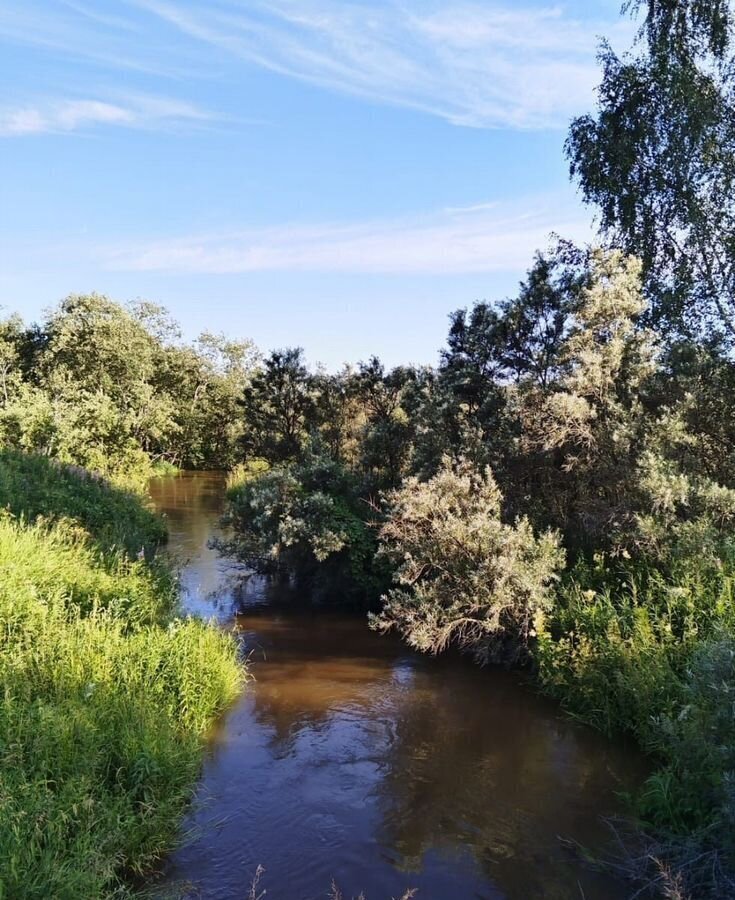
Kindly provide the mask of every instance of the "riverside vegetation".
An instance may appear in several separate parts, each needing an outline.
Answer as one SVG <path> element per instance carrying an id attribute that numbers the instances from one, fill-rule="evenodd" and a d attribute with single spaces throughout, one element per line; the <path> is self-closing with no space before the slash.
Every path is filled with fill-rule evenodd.
<path id="1" fill-rule="evenodd" d="M 0 687 L 4 699 L 0 711 L 0 897 L 16 900 L 46 897 L 73 900 L 127 896 L 131 876 L 147 871 L 172 844 L 201 764 L 204 733 L 215 717 L 236 696 L 242 677 L 233 640 L 218 630 L 195 620 L 177 620 L 175 583 L 168 568 L 130 556 L 126 549 L 154 546 L 161 537 L 161 523 L 142 506 L 139 498 L 101 481 L 42 459 L 5 451 L 0 454 L 0 504 L 6 511 L 0 521 Z"/>
<path id="2" fill-rule="evenodd" d="M 525 663 L 568 710 L 607 733 L 632 732 L 658 766 L 633 804 L 643 846 L 624 863 L 630 873 L 672 896 L 733 896 L 734 878 L 735 680 L 735 494 L 733 442 L 723 439 L 732 429 L 735 394 L 721 390 L 735 378 L 735 364 L 722 346 L 683 336 L 667 342 L 648 326 L 641 262 L 618 251 L 579 251 L 562 245 L 537 261 L 518 297 L 497 309 L 484 303 L 455 314 L 440 368 L 385 371 L 376 360 L 333 377 L 310 374 L 298 353 L 274 353 L 254 376 L 245 394 L 246 422 L 257 408 L 262 424 L 246 438 L 256 462 L 240 466 L 230 478 L 229 517 L 236 536 L 226 547 L 261 572 L 290 574 L 322 599 L 337 598 L 367 605 L 375 629 L 396 630 L 418 650 L 436 652 L 455 645 L 482 662 Z"/>
<path id="3" fill-rule="evenodd" d="M 0 335 L 0 418 L 6 506 L 17 515 L 2 522 L 4 640 L 3 797 L 2 860 L 12 896 L 93 896 L 125 870 L 143 867 L 167 840 L 196 768 L 199 734 L 237 686 L 233 652 L 225 639 L 194 623 L 164 625 L 171 609 L 165 573 L 123 554 L 158 537 L 157 527 L 104 482 L 80 481 L 97 499 L 85 505 L 69 470 L 16 455 L 26 450 L 138 484 L 158 464 L 231 468 L 228 515 L 235 535 L 224 547 L 261 573 L 285 575 L 308 586 L 312 596 L 367 607 L 376 630 L 397 630 L 413 647 L 430 652 L 457 646 L 480 661 L 522 664 L 572 713 L 609 734 L 628 732 L 650 753 L 655 770 L 631 805 L 639 833 L 625 865 L 646 887 L 670 897 L 732 897 L 735 891 L 735 80 L 732 6 L 725 0 L 627 3 L 646 14 L 634 51 L 620 59 L 604 44 L 598 111 L 573 121 L 566 146 L 573 176 L 602 219 L 599 246 L 580 249 L 560 240 L 536 258 L 516 297 L 454 312 L 439 366 L 385 368 L 377 358 L 334 374 L 309 369 L 299 349 L 279 350 L 260 360 L 251 345 L 208 335 L 186 347 L 162 310 L 143 303 L 125 309 L 100 296 L 70 297 L 39 327 L 8 319 Z M 39 467 L 31 492 L 22 490 L 25 466 Z M 97 516 L 98 498 L 111 515 Z"/>

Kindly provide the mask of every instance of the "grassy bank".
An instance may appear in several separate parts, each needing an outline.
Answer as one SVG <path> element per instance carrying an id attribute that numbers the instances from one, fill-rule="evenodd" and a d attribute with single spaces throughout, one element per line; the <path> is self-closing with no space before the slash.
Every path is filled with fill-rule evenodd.
<path id="1" fill-rule="evenodd" d="M 670 572 L 651 571 L 640 565 L 579 565 L 564 577 L 546 627 L 540 636 L 535 655 L 542 685 L 575 715 L 608 734 L 630 732 L 653 759 L 655 769 L 634 802 L 642 832 L 620 864 L 631 875 L 669 897 L 733 897 L 735 891 L 735 563 L 725 547 L 721 557 L 714 562 L 693 555 L 676 560 Z"/>
<path id="2" fill-rule="evenodd" d="M 5 900 L 125 897 L 129 875 L 146 871 L 171 844 L 201 764 L 202 737 L 214 718 L 237 694 L 242 677 L 233 640 L 201 622 L 175 620 L 173 582 L 168 572 L 126 554 L 161 535 L 160 523 L 134 496 L 42 460 L 16 455 L 0 458 L 0 501 L 8 511 L 0 521 L 0 742 L 0 899 Z"/>
<path id="3" fill-rule="evenodd" d="M 143 547 L 150 549 L 165 539 L 166 533 L 163 521 L 142 503 L 140 495 L 111 484 L 100 478 L 77 467 L 60 465 L 46 458 L 7 450 L 0 450 L 0 507 L 7 510 L 17 517 L 22 516 L 29 520 L 44 519 L 52 522 L 64 517 L 72 519 L 84 528 L 95 543 L 105 552 L 120 550 L 134 556 Z"/>

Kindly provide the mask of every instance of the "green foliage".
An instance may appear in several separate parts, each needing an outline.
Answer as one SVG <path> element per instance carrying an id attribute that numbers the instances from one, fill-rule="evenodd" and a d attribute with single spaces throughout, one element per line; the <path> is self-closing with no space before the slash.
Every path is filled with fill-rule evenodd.
<path id="1" fill-rule="evenodd" d="M 483 395 L 496 383 L 521 380 L 529 377 L 541 386 L 548 384 L 558 368 L 560 345 L 566 334 L 574 297 L 578 291 L 581 273 L 578 269 L 581 255 L 570 245 L 560 242 L 549 253 L 537 255 L 526 281 L 521 284 L 518 296 L 498 304 L 478 303 L 470 310 L 459 310 L 451 315 L 447 347 L 442 353 L 442 370 L 470 406 L 476 409 L 482 406 Z"/>
<path id="2" fill-rule="evenodd" d="M 103 553 L 89 541 L 85 531 L 69 519 L 61 519 L 53 527 L 44 522 L 32 527 L 8 518 L 3 523 L 0 562 L 5 589 L 20 594 L 31 584 L 35 590 L 50 595 L 62 584 L 68 600 L 86 616 L 96 608 L 111 608 L 137 625 L 165 622 L 176 607 L 175 585 L 167 570 L 161 566 L 153 567 L 142 561 L 132 561 L 113 551 Z"/>
<path id="3" fill-rule="evenodd" d="M 269 471 L 271 467 L 269 463 L 263 459 L 256 458 L 247 461 L 239 463 L 230 470 L 227 475 L 226 482 L 227 491 L 230 498 L 236 498 L 240 489 L 252 480 L 264 475 Z"/>
<path id="4" fill-rule="evenodd" d="M 337 462 L 317 454 L 296 465 L 263 470 L 239 476 L 237 485 L 229 491 L 228 519 L 237 537 L 223 548 L 245 561 L 257 571 L 265 573 L 292 573 L 301 579 L 310 581 L 315 596 L 339 597 L 345 602 L 368 602 L 379 592 L 383 575 L 381 567 L 373 565 L 377 545 L 375 533 L 366 520 L 369 508 L 361 502 L 356 479 Z"/>
<path id="5" fill-rule="evenodd" d="M 141 486 L 152 473 L 154 463 L 228 467 L 233 463 L 236 444 L 241 432 L 238 401 L 257 360 L 252 344 L 204 333 L 192 347 L 181 344 L 177 327 L 163 309 L 144 302 L 125 307 L 95 294 L 67 297 L 42 325 L 26 330 L 16 318 L 0 323 L 0 447 L 36 452 L 96 472 L 116 481 Z"/>
<path id="6" fill-rule="evenodd" d="M 278 463 L 296 459 L 307 441 L 309 425 L 314 408 L 314 399 L 312 395 L 312 380 L 303 358 L 303 351 L 299 348 L 271 352 L 244 392 L 242 403 L 246 428 L 241 439 L 242 448 L 249 457 L 259 457 Z"/>
<path id="7" fill-rule="evenodd" d="M 200 767 L 203 735 L 215 716 L 235 697 L 242 679 L 233 639 L 200 622 L 173 620 L 174 596 L 172 580 L 164 570 L 124 557 L 117 547 L 135 547 L 145 534 L 158 533 L 158 522 L 147 511 L 135 508 L 135 497 L 46 461 L 5 453 L 0 461 L 4 504 L 26 518 L 15 520 L 7 512 L 0 522 L 0 807 L 0 897 L 15 900 L 46 898 L 85 900 L 128 895 L 128 875 L 148 870 L 175 841 L 177 827 Z"/>
<path id="8" fill-rule="evenodd" d="M 359 449 L 355 463 L 365 479 L 366 490 L 375 490 L 396 486 L 407 471 L 414 431 L 413 424 L 406 410 L 406 399 L 419 376 L 414 370 L 400 367 L 388 372 L 375 356 L 366 363 L 361 363 L 357 372 L 348 380 L 348 389 L 357 400 L 363 415 L 357 432 Z"/>
<path id="9" fill-rule="evenodd" d="M 640 264 L 615 253 L 594 252 L 590 255 L 587 282 L 580 292 L 568 334 L 560 344 L 558 354 L 559 376 L 545 388 L 524 381 L 516 395 L 522 445 L 528 456 L 542 464 L 542 476 L 534 486 L 542 514 L 563 531 L 573 546 L 598 545 L 627 531 L 638 501 L 638 459 L 655 421 L 643 415 L 642 390 L 654 370 L 654 348 L 649 335 L 636 329 L 636 320 L 646 306 L 640 291 Z"/>
<path id="10" fill-rule="evenodd" d="M 650 716 L 669 711 L 676 696 L 676 681 L 697 643 L 723 628 L 735 626 L 732 566 L 713 565 L 692 555 L 681 558 L 666 575 L 656 566 L 640 561 L 611 560 L 600 557 L 593 563 L 579 562 L 565 577 L 557 593 L 556 602 L 539 641 L 537 652 L 542 682 L 584 718 L 608 733 L 623 729 L 635 730 L 642 740 L 646 738 Z"/>
<path id="11" fill-rule="evenodd" d="M 646 287 L 652 299 L 653 320 L 681 333 L 705 335 L 715 323 L 732 340 L 735 335 L 735 155 L 735 69 L 733 65 L 733 11 L 727 0 L 643 0 L 627 5 L 648 10 L 636 52 L 620 58 L 604 43 L 601 52 L 603 71 L 597 114 L 579 117 L 572 124 L 567 144 L 572 175 L 578 180 L 586 200 L 599 206 L 603 229 L 615 245 L 642 258 Z"/>
<path id="12" fill-rule="evenodd" d="M 646 825 L 665 837 L 664 855 L 670 854 L 681 867 L 691 859 L 703 861 L 683 880 L 697 884 L 702 895 L 720 896 L 721 882 L 720 865 L 735 866 L 732 837 L 735 712 L 732 695 L 733 639 L 735 632 L 735 550 L 721 546 L 721 559 L 714 561 L 691 550 L 669 562 L 666 572 L 642 559 L 634 562 L 598 558 L 593 565 L 580 563 L 565 576 L 535 650 L 541 684 L 575 714 L 609 734 L 628 730 L 652 755 L 657 765 L 636 801 L 638 814 Z M 713 866 L 710 851 L 721 860 Z"/>
<path id="13" fill-rule="evenodd" d="M 683 433 L 675 448 L 676 458 L 685 471 L 705 476 L 729 487 L 735 487 L 735 361 L 721 341 L 711 340 L 702 343 L 680 340 L 670 342 L 653 386 L 651 401 L 661 406 L 675 408 L 683 426 Z"/>
<path id="14" fill-rule="evenodd" d="M 706 845 L 721 849 L 731 865 L 735 860 L 735 643 L 731 633 L 725 637 L 714 636 L 695 649 L 682 681 L 680 701 L 674 714 L 662 715 L 655 721 L 660 733 L 658 743 L 666 764 L 662 772 L 650 781 L 641 799 L 641 814 L 654 824 L 686 834 L 700 832 Z M 656 789 L 662 782 L 666 785 L 665 804 Z"/>
<path id="15" fill-rule="evenodd" d="M 382 612 L 372 618 L 373 627 L 383 631 L 397 629 L 411 645 L 421 650 L 436 652 L 454 644 L 473 653 L 480 660 L 516 658 L 526 650 L 537 624 L 552 602 L 551 586 L 565 559 L 556 535 L 549 532 L 537 538 L 525 518 L 510 526 L 501 522 L 501 495 L 489 469 L 482 474 L 463 461 L 455 467 L 447 460 L 441 470 L 424 484 L 411 477 L 388 498 L 389 515 L 380 532 L 382 552 L 390 556 L 397 565 L 394 578 L 396 585 L 383 599 Z"/>
<path id="16" fill-rule="evenodd" d="M 418 470 L 429 475 L 437 469 L 444 454 L 469 457 L 478 465 L 490 465 L 501 483 L 509 506 L 516 512 L 514 492 L 519 479 L 517 453 L 508 452 L 518 438 L 519 426 L 517 412 L 513 409 L 514 385 L 547 390 L 560 372 L 562 345 L 569 329 L 572 314 L 578 303 L 579 293 L 586 280 L 585 254 L 565 242 L 558 242 L 547 254 L 538 254 L 525 282 L 521 283 L 518 296 L 495 304 L 479 302 L 470 310 L 459 310 L 451 315 L 447 345 L 425 409 L 429 416 L 414 456 L 422 462 Z"/>
<path id="17" fill-rule="evenodd" d="M 140 496 L 115 486 L 98 477 L 78 468 L 59 464 L 42 457 L 11 451 L 0 451 L 0 506 L 16 516 L 22 516 L 31 521 L 41 518 L 52 522 L 61 518 L 71 518 L 85 529 L 103 551 L 120 550 L 134 556 L 143 548 L 149 551 L 166 538 L 164 522 L 145 506 Z"/>
<path id="18" fill-rule="evenodd" d="M 170 394 L 176 401 L 176 432 L 165 440 L 159 440 L 155 448 L 156 456 L 170 456 L 180 465 L 192 468 L 229 468 L 239 459 L 238 442 L 242 437 L 244 425 L 241 412 L 241 396 L 257 367 L 259 356 L 252 342 L 231 340 L 223 335 L 204 332 L 191 347 L 167 346 L 157 381 L 159 389 Z"/>

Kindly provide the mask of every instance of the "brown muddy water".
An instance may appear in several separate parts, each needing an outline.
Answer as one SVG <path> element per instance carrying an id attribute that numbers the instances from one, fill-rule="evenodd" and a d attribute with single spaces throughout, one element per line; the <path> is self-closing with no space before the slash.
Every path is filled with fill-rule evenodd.
<path id="1" fill-rule="evenodd" d="M 424 657 L 411 652 L 397 640 L 372 634 L 362 616 L 313 609 L 256 578 L 242 581 L 243 571 L 206 546 L 218 532 L 225 482 L 219 473 L 189 473 L 152 482 L 154 505 L 169 518 L 170 550 L 181 563 L 184 608 L 236 628 L 250 657 L 253 681 L 213 735 L 194 808 L 183 826 L 188 839 L 171 855 L 156 895 L 217 900 L 247 900 L 253 871 L 261 864 L 267 900 L 309 900 L 327 897 L 333 879 L 347 898 L 364 891 L 368 900 L 387 900 L 415 887 L 417 900 L 476 898 L 515 900 L 611 900 L 629 896 L 627 886 L 587 869 L 559 840 L 566 837 L 598 852 L 610 839 L 599 817 L 622 811 L 618 793 L 632 788 L 644 774 L 641 757 L 564 718 L 555 704 L 540 698 L 513 673 L 476 667 L 465 659 Z"/>

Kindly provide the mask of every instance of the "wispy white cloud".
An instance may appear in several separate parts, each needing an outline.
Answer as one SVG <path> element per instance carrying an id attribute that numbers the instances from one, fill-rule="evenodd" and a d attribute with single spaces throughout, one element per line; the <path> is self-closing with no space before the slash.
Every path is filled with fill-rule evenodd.
<path id="1" fill-rule="evenodd" d="M 85 98 L 56 100 L 19 106 L 12 108 L 0 109 L 0 137 L 16 137 L 55 133 L 71 132 L 95 126 L 113 126 L 133 128 L 145 128 L 206 122 L 209 117 L 205 112 L 190 104 L 165 98 L 146 96 L 135 96 L 119 100 L 106 100 Z"/>
<path id="2" fill-rule="evenodd" d="M 58 0 L 63 6 L 96 24 L 126 31 L 137 32 L 141 30 L 128 18 L 121 15 L 113 15 L 105 11 L 78 0 Z"/>
<path id="3" fill-rule="evenodd" d="M 156 27 L 156 20 L 145 16 L 125 2 L 118 4 L 114 15 L 90 4 L 89 0 L 54 0 L 49 5 L 42 0 L 4 0 L 0 5 L 0 44 L 17 45 L 43 54 L 45 60 L 59 60 L 97 71 L 133 73 L 137 76 L 180 81 L 189 80 L 202 74 L 206 77 L 219 68 L 209 49 L 201 46 L 198 53 L 193 43 L 175 39 L 168 28 Z M 20 84 L 28 73 L 20 71 L 13 84 Z M 14 85 L 7 84 L 5 93 L 9 94 Z"/>
<path id="4" fill-rule="evenodd" d="M 340 92 L 353 94 L 378 102 L 420 109 L 459 125 L 479 127 L 545 128 L 565 126 L 571 116 L 588 106 L 600 73 L 595 57 L 599 33 L 628 41 L 632 33 L 631 23 L 582 21 L 568 16 L 560 6 L 541 7 L 512 4 L 388 0 L 381 4 L 359 0 L 226 0 L 213 4 L 198 0 L 130 0 L 138 6 L 193 39 L 257 65 Z"/>
<path id="5" fill-rule="evenodd" d="M 600 34 L 610 38 L 617 47 L 630 44 L 634 25 L 610 7 L 610 20 L 572 14 L 553 0 L 253 0 L 121 0 L 104 8 L 87 0 L 60 0 L 41 12 L 32 8 L 41 0 L 10 0 L 0 6 L 0 38 L 72 57 L 108 69 L 124 69 L 156 78 L 176 79 L 180 83 L 199 77 L 216 78 L 225 65 L 241 64 L 244 79 L 250 66 L 256 66 L 330 90 L 383 104 L 416 109 L 462 126 L 523 129 L 564 128 L 572 116 L 588 108 L 600 74 L 595 55 Z"/>
<path id="6" fill-rule="evenodd" d="M 519 204 L 486 204 L 401 219 L 379 220 L 362 223 L 334 223 L 310 225 L 289 225 L 230 233 L 202 234 L 104 248 L 100 253 L 103 265 L 112 270 L 155 271 L 177 274 L 232 274 L 262 271 L 309 271 L 324 272 L 446 275 L 489 272 L 513 272 L 525 269 L 535 250 L 547 245 L 552 230 L 574 240 L 588 240 L 591 236 L 589 217 L 565 198 L 529 198 Z"/>

